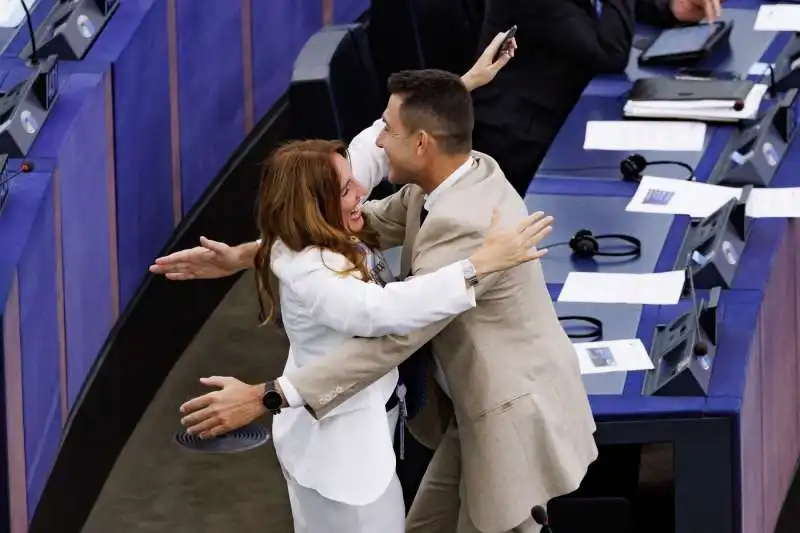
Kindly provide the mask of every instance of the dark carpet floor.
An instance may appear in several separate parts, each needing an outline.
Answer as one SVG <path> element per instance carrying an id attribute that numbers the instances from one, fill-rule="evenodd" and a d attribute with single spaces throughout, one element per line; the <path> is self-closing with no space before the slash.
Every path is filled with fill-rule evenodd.
<path id="1" fill-rule="evenodd" d="M 172 371 L 121 454 L 84 528 L 85 533 L 293 533 L 284 482 L 271 443 L 243 454 L 207 455 L 186 451 L 173 442 L 173 434 L 180 429 L 178 407 L 185 400 L 203 392 L 198 377 L 229 374 L 252 383 L 279 374 L 285 361 L 288 342 L 275 326 L 257 327 L 258 308 L 252 276 L 243 276 L 211 317 Z M 671 456 L 668 449 L 653 446 L 643 452 L 641 488 L 635 507 L 633 529 L 638 533 L 672 533 Z M 776 533 L 797 533 L 800 529 L 800 482 L 796 479 Z"/>
<path id="2" fill-rule="evenodd" d="M 245 275 L 229 293 L 173 369 L 122 452 L 84 528 L 84 533 L 291 533 L 292 527 L 285 486 L 271 442 L 249 452 L 228 455 L 200 454 L 184 450 L 172 440 L 175 432 L 180 429 L 178 407 L 184 401 L 205 391 L 198 381 L 199 376 L 230 375 L 251 382 L 262 382 L 265 377 L 279 375 L 285 362 L 288 344 L 281 332 L 273 326 L 257 327 L 258 308 L 252 276 Z"/>

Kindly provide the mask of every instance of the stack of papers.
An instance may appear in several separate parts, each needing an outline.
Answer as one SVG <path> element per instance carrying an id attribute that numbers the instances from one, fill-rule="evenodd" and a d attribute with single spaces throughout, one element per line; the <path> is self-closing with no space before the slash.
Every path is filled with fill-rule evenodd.
<path id="1" fill-rule="evenodd" d="M 693 218 L 704 218 L 712 214 L 732 199 L 741 199 L 742 190 L 738 188 L 715 185 L 691 181 L 648 176 L 644 176 L 641 181 L 634 196 L 626 207 L 626 211 L 660 214 L 679 215 L 687 215 Z"/>
<path id="2" fill-rule="evenodd" d="M 730 102 L 716 100 L 666 101 L 627 101 L 623 109 L 625 117 L 642 118 L 680 119 L 714 122 L 736 122 L 755 118 L 759 110 L 760 105 L 769 87 L 764 84 L 755 84 L 745 100 L 743 109 L 736 111 Z"/>
<path id="3" fill-rule="evenodd" d="M 626 121 L 587 121 L 584 148 L 589 150 L 634 151 L 640 150 L 665 151 L 702 151 L 705 143 L 706 124 L 701 122 Z"/>

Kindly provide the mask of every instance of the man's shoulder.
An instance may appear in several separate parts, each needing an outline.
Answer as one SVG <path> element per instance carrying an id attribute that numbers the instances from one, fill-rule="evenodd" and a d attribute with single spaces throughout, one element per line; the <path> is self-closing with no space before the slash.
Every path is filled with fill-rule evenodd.
<path id="1" fill-rule="evenodd" d="M 489 227 L 493 210 L 495 208 L 500 212 L 501 221 L 517 221 L 527 216 L 528 212 L 524 202 L 506 179 L 501 171 L 485 174 L 477 179 L 471 180 L 442 198 L 441 218 L 451 224 L 484 229 Z"/>

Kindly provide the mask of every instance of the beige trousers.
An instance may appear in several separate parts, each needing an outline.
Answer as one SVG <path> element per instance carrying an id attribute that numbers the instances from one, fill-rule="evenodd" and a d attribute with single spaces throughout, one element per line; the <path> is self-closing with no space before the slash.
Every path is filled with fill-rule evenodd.
<path id="1" fill-rule="evenodd" d="M 465 505 L 461 505 L 459 490 L 461 478 L 461 459 L 460 446 L 457 427 L 451 423 L 444 435 L 442 441 L 436 450 L 422 481 L 406 520 L 406 533 L 482 533 L 472 523 Z M 539 533 L 540 526 L 530 519 L 508 533 Z"/>

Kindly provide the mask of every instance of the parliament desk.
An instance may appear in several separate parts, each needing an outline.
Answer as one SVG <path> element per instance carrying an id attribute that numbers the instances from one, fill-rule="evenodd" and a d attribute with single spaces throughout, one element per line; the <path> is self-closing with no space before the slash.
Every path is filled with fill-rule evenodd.
<path id="1" fill-rule="evenodd" d="M 707 397 L 670 397 L 642 395 L 644 372 L 628 372 L 622 394 L 590 396 L 598 427 L 600 444 L 671 443 L 674 455 L 675 533 L 772 533 L 800 453 L 800 373 L 798 332 L 800 289 L 798 281 L 800 230 L 796 222 L 778 218 L 751 221 L 732 287 L 722 292 L 717 314 L 718 344 Z M 618 165 L 628 153 L 582 150 L 586 120 L 619 120 L 630 81 L 647 74 L 631 62 L 626 76 L 599 78 L 589 87 L 562 130 L 530 188 L 525 201 L 531 210 L 542 210 L 555 217 L 555 228 L 549 242 L 563 242 L 579 229 L 589 229 L 596 234 L 623 233 L 642 239 L 642 254 L 634 259 L 603 257 L 587 260 L 571 258 L 568 247 L 554 247 L 542 263 L 554 301 L 569 271 L 647 273 L 673 270 L 680 246 L 689 225 L 688 217 L 625 212 L 625 207 L 637 185 L 621 181 Z M 674 306 L 638 306 L 568 303 L 556 303 L 560 315 L 590 315 L 604 322 L 604 341 L 638 337 L 649 348 L 656 325 L 665 324 L 690 308 L 692 302 L 687 299 Z M 755 11 L 729 9 L 725 15 L 736 19 L 730 50 L 710 60 L 717 68 L 746 73 L 754 62 L 786 62 L 786 54 L 795 44 L 792 35 L 752 32 Z M 695 168 L 699 181 L 706 181 L 725 148 L 735 135 L 734 126 L 710 126 L 702 152 L 641 152 L 649 159 L 680 160 Z M 800 152 L 795 141 L 785 153 L 770 187 L 800 186 Z M 662 166 L 648 168 L 645 174 L 685 180 L 686 170 L 680 167 Z M 698 290 L 698 298 L 709 296 Z"/>
<path id="2" fill-rule="evenodd" d="M 37 170 L 11 180 L 8 202 L 0 214 L 0 362 L 0 396 L 6 399 L 0 414 L 6 437 L 0 444 L 0 531 L 24 533 L 36 511 L 72 416 L 113 331 L 147 279 L 147 266 L 165 249 L 195 205 L 215 186 L 212 182 L 248 133 L 268 114 L 288 88 L 294 59 L 308 38 L 326 23 L 350 22 L 365 11 L 368 0 L 297 0 L 179 2 L 175 0 L 124 0 L 84 60 L 60 63 L 60 93 L 27 158 L 35 164 Z M 29 39 L 23 27 L 1 52 L 0 87 L 7 88 L 30 73 L 17 56 Z M 35 25 L 44 18 L 54 0 L 40 0 L 32 11 Z M 22 161 L 12 159 L 8 166 L 12 172 Z M 108 398 L 110 402 L 124 406 L 121 398 Z M 218 237 L 227 238 L 223 222 Z M 252 202 L 241 209 L 249 215 Z"/>

